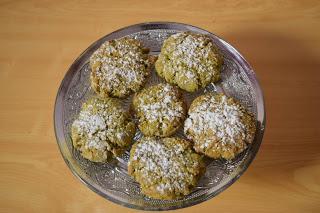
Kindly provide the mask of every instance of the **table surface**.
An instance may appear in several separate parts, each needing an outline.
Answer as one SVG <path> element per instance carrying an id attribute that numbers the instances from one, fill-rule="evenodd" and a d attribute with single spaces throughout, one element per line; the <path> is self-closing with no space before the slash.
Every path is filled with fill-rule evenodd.
<path id="1" fill-rule="evenodd" d="M 104 35 L 122 27 L 137 23 L 152 21 L 172 21 L 192 24 L 208 30 L 224 38 L 238 49 L 252 65 L 256 72 L 264 92 L 267 112 L 267 126 L 262 146 L 256 158 L 250 167 L 236 183 L 215 198 L 195 206 L 180 210 L 174 212 L 276 212 L 320 212 L 320 116 L 319 112 L 320 98 L 320 1 L 314 1 L 208 1 L 135 1 L 21 1 L 1 0 L 0 5 L 0 144 L 0 212 L 131 212 L 135 211 L 107 201 L 87 188 L 72 175 L 60 155 L 53 131 L 53 110 L 56 92 L 68 68 L 77 56 L 93 42 Z"/>

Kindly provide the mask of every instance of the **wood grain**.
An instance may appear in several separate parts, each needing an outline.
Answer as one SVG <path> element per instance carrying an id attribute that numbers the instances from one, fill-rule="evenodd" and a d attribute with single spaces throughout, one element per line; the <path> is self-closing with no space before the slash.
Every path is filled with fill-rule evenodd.
<path id="1" fill-rule="evenodd" d="M 319 112 L 320 100 L 320 1 L 277 1 L 273 0 L 267 1 L 170 1 L 166 0 L 156 1 L 50 1 L 22 1 L 0 0 L 0 7 L 0 156 L 0 212 L 134 212 L 134 211 L 107 201 L 88 189 L 73 176 L 61 158 L 55 139 L 52 119 L 55 96 L 60 83 L 68 67 L 79 54 L 95 40 L 119 28 L 136 23 L 151 21 L 172 21 L 188 23 L 204 28 L 224 38 L 242 52 L 255 69 L 265 94 L 267 114 L 267 125 L 264 141 L 256 159 L 245 174 L 231 187 L 212 200 L 177 212 L 320 212 L 320 116 Z"/>

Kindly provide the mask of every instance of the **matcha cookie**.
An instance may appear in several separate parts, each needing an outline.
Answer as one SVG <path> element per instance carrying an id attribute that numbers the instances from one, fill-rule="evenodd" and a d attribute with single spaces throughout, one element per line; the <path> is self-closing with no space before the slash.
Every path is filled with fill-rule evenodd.
<path id="1" fill-rule="evenodd" d="M 141 139 L 133 145 L 130 154 L 130 158 L 128 166 L 128 172 L 140 185 L 143 194 L 153 198 L 166 200 L 179 198 L 183 196 L 187 195 L 191 192 L 192 188 L 196 186 L 199 178 L 205 171 L 205 166 L 201 156 L 192 150 L 190 142 L 179 138 L 152 138 L 146 137 Z"/>
<path id="2" fill-rule="evenodd" d="M 188 112 L 188 117 L 185 122 L 184 127 L 185 135 L 194 142 L 194 148 L 197 152 L 202 153 L 212 158 L 219 158 L 232 159 L 246 148 L 248 144 L 252 143 L 255 135 L 256 127 L 255 119 L 252 114 L 247 111 L 243 106 L 232 98 L 221 94 L 208 93 L 197 98 L 193 101 Z"/>
<path id="3" fill-rule="evenodd" d="M 208 85 L 211 82 L 219 81 L 222 59 L 216 46 L 208 36 L 189 32 L 184 32 L 182 33 L 178 33 L 171 36 L 165 40 L 161 49 L 161 52 L 155 65 L 157 73 L 168 82 L 179 86 L 180 88 L 189 92 L 193 92 Z"/>
<path id="4" fill-rule="evenodd" d="M 124 97 L 128 95 L 132 92 L 138 91 L 144 83 L 150 71 L 150 63 L 148 55 L 148 50 L 144 49 L 138 40 L 127 38 L 122 38 L 120 39 L 108 41 L 102 44 L 93 54 L 90 59 L 91 73 L 91 85 L 95 92 L 102 97 L 112 96 L 113 97 Z"/>
<path id="5" fill-rule="evenodd" d="M 72 123 L 71 134 L 73 142 L 73 146 L 78 149 L 83 157 L 91 161 L 98 162 L 105 162 L 111 155 L 118 156 L 130 145 L 135 133 L 135 126 L 130 117 L 128 112 L 123 109 L 117 100 L 111 98 L 101 99 L 97 97 L 90 99 L 82 105 L 81 111 L 77 119 Z"/>
<path id="6" fill-rule="evenodd" d="M 138 126 L 142 133 L 147 136 L 157 136 L 164 137 L 172 135 L 182 124 L 185 117 L 186 112 L 184 103 L 180 94 L 177 88 L 168 84 L 162 83 L 157 85 L 146 88 L 142 90 L 134 96 L 133 101 L 133 107 L 139 122 Z"/>

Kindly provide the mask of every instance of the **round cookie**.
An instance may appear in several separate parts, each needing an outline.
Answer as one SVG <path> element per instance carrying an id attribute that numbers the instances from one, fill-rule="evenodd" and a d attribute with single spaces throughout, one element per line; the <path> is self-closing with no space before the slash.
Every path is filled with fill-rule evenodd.
<path id="1" fill-rule="evenodd" d="M 108 96 L 121 98 L 139 90 L 145 81 L 150 72 L 150 62 L 148 56 L 148 50 L 142 47 L 142 44 L 137 40 L 129 38 L 121 38 L 119 39 L 107 41 L 100 46 L 93 54 L 90 58 L 91 74 L 91 85 L 95 92 L 102 97 L 108 97 Z"/>
<path id="2" fill-rule="evenodd" d="M 142 193 L 150 197 L 157 199 L 162 199 L 166 200 L 175 199 L 189 194 L 194 186 L 196 186 L 198 180 L 205 170 L 205 166 L 201 156 L 193 151 L 190 142 L 180 138 L 160 138 L 144 137 L 132 146 L 128 167 L 128 172 L 140 185 Z"/>
<path id="3" fill-rule="evenodd" d="M 186 112 L 184 103 L 178 89 L 168 84 L 164 83 L 160 83 L 160 84 L 146 88 L 142 90 L 137 94 L 133 97 L 133 107 L 139 122 L 138 126 L 142 133 L 147 136 L 155 136 L 164 137 L 172 135 L 183 123 L 185 116 Z"/>
<path id="4" fill-rule="evenodd" d="M 217 158 L 232 159 L 246 148 L 248 144 L 252 143 L 255 135 L 256 127 L 255 119 L 251 113 L 246 110 L 243 106 L 232 98 L 221 94 L 209 93 L 198 97 L 193 101 L 189 109 L 187 118 L 184 125 L 184 129 L 186 136 L 194 142 L 194 148 L 197 152 L 202 153 L 212 158 Z"/>
<path id="5" fill-rule="evenodd" d="M 177 85 L 181 88 L 189 92 L 193 92 L 208 85 L 210 82 L 214 82 L 220 79 L 220 72 L 222 61 L 222 59 L 216 46 L 208 36 L 189 32 L 184 32 L 182 33 L 178 33 L 171 36 L 165 40 L 161 49 L 161 52 L 155 65 L 157 73 L 168 82 Z"/>
<path id="6" fill-rule="evenodd" d="M 103 162 L 113 155 L 118 156 L 130 145 L 135 133 L 135 125 L 131 119 L 128 112 L 123 109 L 117 100 L 110 98 L 102 99 L 95 97 L 90 99 L 82 105 L 82 108 L 78 117 L 73 123 L 71 129 L 71 135 L 74 147 L 79 150 L 82 156 L 90 161 L 99 162 Z"/>

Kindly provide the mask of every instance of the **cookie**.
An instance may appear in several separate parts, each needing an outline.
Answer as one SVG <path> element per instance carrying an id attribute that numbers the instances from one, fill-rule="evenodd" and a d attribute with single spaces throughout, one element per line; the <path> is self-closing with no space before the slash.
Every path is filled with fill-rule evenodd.
<path id="1" fill-rule="evenodd" d="M 155 136 L 164 137 L 172 135 L 183 123 L 185 116 L 186 112 L 184 103 L 178 89 L 168 84 L 164 83 L 160 83 L 160 84 L 143 89 L 139 93 L 134 96 L 133 101 L 133 108 L 135 112 L 138 119 L 138 126 L 142 133 L 147 136 Z"/>
<path id="2" fill-rule="evenodd" d="M 205 171 L 205 167 L 201 156 L 193 151 L 190 142 L 179 138 L 160 138 L 144 137 L 132 146 L 128 167 L 128 172 L 140 185 L 142 193 L 152 198 L 168 200 L 182 197 L 189 194 L 196 185 L 199 178 Z"/>
<path id="3" fill-rule="evenodd" d="M 112 98 L 100 99 L 102 98 L 93 97 L 83 104 L 79 116 L 73 123 L 71 129 L 71 135 L 74 147 L 79 150 L 82 156 L 87 159 L 94 162 L 103 162 L 113 156 L 117 156 L 123 153 L 124 150 L 130 145 L 135 133 L 135 126 L 128 112 L 124 110 L 118 101 Z"/>
<path id="4" fill-rule="evenodd" d="M 109 97 L 107 96 L 123 98 L 127 96 L 131 93 L 140 90 L 150 72 L 150 61 L 148 55 L 148 50 L 145 49 L 139 41 L 129 38 L 122 38 L 114 40 L 107 41 L 100 46 L 93 54 L 90 58 L 91 76 L 91 86 L 98 95 L 102 97 Z"/>
<path id="5" fill-rule="evenodd" d="M 208 93 L 197 98 L 193 101 L 189 109 L 187 118 L 184 124 L 184 131 L 188 138 L 194 142 L 194 148 L 197 152 L 202 153 L 211 158 L 215 158 L 233 159 L 238 154 L 242 152 L 254 139 L 256 128 L 256 122 L 254 116 L 248 111 L 238 102 L 234 99 L 221 94 Z"/>
<path id="6" fill-rule="evenodd" d="M 208 36 L 189 32 L 185 32 L 181 33 L 178 33 L 171 36 L 165 40 L 161 49 L 161 52 L 155 64 L 156 70 L 159 76 L 163 78 L 168 82 L 179 86 L 180 88 L 189 92 L 193 92 L 201 88 L 205 87 L 211 82 L 219 81 L 220 75 L 220 71 L 222 63 L 222 58 L 216 46 Z"/>

